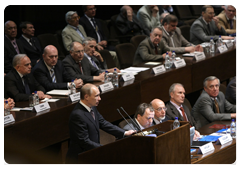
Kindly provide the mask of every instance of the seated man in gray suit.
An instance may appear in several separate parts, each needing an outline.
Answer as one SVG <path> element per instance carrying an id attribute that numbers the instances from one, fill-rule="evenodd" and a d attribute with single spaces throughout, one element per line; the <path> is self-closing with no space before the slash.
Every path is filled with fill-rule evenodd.
<path id="1" fill-rule="evenodd" d="M 155 113 L 153 121 L 153 125 L 154 125 L 165 122 L 165 121 L 169 120 L 167 116 L 166 115 L 167 108 L 165 107 L 165 103 L 161 100 L 159 99 L 155 99 L 150 102 L 152 103 L 150 103 L 153 108 Z"/>
<path id="2" fill-rule="evenodd" d="M 236 106 L 229 103 L 225 98 L 224 94 L 220 91 L 219 90 L 220 82 L 218 78 L 214 76 L 210 76 L 205 79 L 203 83 L 204 87 L 204 89 L 202 93 L 196 102 L 193 108 L 192 109 L 191 113 L 194 117 L 197 122 L 197 123 L 196 127 L 199 128 L 205 125 L 215 121 L 222 120 L 231 120 L 232 118 L 236 118 Z"/>
<path id="3" fill-rule="evenodd" d="M 160 27 L 155 27 L 150 34 L 150 37 L 146 37 L 139 45 L 135 53 L 134 62 L 133 60 L 133 65 L 136 65 L 141 64 L 145 62 L 152 61 L 158 61 L 164 59 L 165 59 L 166 53 L 167 51 L 171 57 L 171 52 L 168 52 L 171 50 L 166 46 L 164 44 L 162 40 L 161 42 L 162 34 L 162 28 Z"/>
<path id="4" fill-rule="evenodd" d="M 223 35 L 222 38 L 223 40 L 234 39 L 234 37 L 224 36 L 227 35 L 227 34 L 224 29 L 219 23 L 219 19 L 216 17 L 214 17 L 214 11 L 213 7 L 209 5 L 206 5 L 202 7 L 202 16 L 195 20 L 190 29 L 190 42 L 191 42 L 196 45 L 196 44 L 200 44 L 204 42 L 209 42 L 212 37 L 214 41 L 217 41 L 219 37 L 219 35 Z"/>
<path id="5" fill-rule="evenodd" d="M 154 116 L 154 110 L 151 105 L 146 103 L 143 103 L 138 106 L 134 116 L 134 120 L 133 118 L 132 121 L 128 122 L 130 123 L 126 125 L 122 128 L 125 130 L 135 130 L 139 131 L 140 129 L 142 130 L 151 126 L 152 126 L 152 124 Z M 133 121 L 135 122 L 132 122 Z"/>

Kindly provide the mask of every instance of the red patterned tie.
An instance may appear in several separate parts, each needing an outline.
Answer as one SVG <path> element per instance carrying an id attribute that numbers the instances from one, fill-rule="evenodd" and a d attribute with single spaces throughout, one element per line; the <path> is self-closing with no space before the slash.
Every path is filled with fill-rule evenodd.
<path id="1" fill-rule="evenodd" d="M 180 107 L 180 109 L 182 112 L 182 114 L 184 121 L 188 121 L 186 117 L 186 115 L 184 111 L 183 107 Z"/>

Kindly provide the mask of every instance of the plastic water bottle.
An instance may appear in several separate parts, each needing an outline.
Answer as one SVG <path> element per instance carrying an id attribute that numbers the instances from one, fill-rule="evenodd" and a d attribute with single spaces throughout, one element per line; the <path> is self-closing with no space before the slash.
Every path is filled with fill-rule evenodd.
<path id="1" fill-rule="evenodd" d="M 178 117 L 175 117 L 175 119 L 173 123 L 173 129 L 175 129 L 179 127 L 180 127 L 180 122 L 178 121 Z"/>
<path id="2" fill-rule="evenodd" d="M 38 105 L 39 103 L 39 97 L 37 93 L 37 91 L 33 92 L 35 93 L 34 96 L 34 105 Z"/>
<path id="3" fill-rule="evenodd" d="M 223 45 L 223 42 L 220 34 L 216 44 L 218 48 L 219 47 Z"/>
<path id="4" fill-rule="evenodd" d="M 8 104 L 8 101 L 5 101 L 4 114 L 5 116 L 10 115 L 10 108 Z"/>
<path id="5" fill-rule="evenodd" d="M 105 71 L 104 79 L 104 83 L 108 83 L 109 81 L 109 75 L 108 71 Z"/>
<path id="6" fill-rule="evenodd" d="M 165 67 L 166 69 L 170 69 L 171 65 L 170 57 L 169 57 L 168 53 L 166 53 L 165 60 Z"/>
<path id="7" fill-rule="evenodd" d="M 171 59 L 172 57 L 171 64 L 171 68 L 173 64 L 176 60 L 176 55 L 175 51 L 172 52 L 172 56 Z"/>
<path id="8" fill-rule="evenodd" d="M 215 51 L 215 44 L 213 38 L 211 38 L 210 41 L 210 53 L 214 53 Z"/>
<path id="9" fill-rule="evenodd" d="M 75 94 L 76 92 L 76 88 L 74 82 L 74 80 L 72 80 L 72 82 L 70 84 L 70 94 Z"/>
<path id="10" fill-rule="evenodd" d="M 115 68 L 112 76 L 112 83 L 114 87 L 118 87 L 118 74 L 116 69 Z"/>
<path id="11" fill-rule="evenodd" d="M 237 137 L 236 136 L 236 124 L 233 118 L 232 121 L 230 128 L 230 133 L 233 138 Z"/>

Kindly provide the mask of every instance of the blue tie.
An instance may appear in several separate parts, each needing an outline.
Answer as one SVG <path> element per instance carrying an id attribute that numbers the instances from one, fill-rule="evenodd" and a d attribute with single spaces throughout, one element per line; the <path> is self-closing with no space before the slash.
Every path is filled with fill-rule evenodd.
<path id="1" fill-rule="evenodd" d="M 50 71 L 50 75 L 52 79 L 52 82 L 55 83 L 56 83 L 56 79 L 55 76 L 53 67 Z"/>
<path id="2" fill-rule="evenodd" d="M 28 81 L 26 76 L 24 76 L 22 77 L 24 81 L 25 91 L 26 94 L 31 94 L 30 89 L 28 83 Z"/>

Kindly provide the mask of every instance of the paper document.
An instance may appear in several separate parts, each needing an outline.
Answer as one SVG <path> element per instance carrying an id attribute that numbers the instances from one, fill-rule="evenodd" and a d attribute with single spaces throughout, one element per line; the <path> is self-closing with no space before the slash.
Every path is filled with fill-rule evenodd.
<path id="1" fill-rule="evenodd" d="M 47 102 L 45 101 L 50 102 L 55 102 L 61 99 L 52 99 L 46 98 L 40 101 L 43 102 Z"/>
<path id="2" fill-rule="evenodd" d="M 32 111 L 33 109 L 33 107 L 23 107 L 25 108 L 14 107 L 14 108 L 9 111 Z"/>
<path id="3" fill-rule="evenodd" d="M 66 96 L 70 93 L 69 92 L 68 90 L 52 90 L 48 92 L 47 93 L 47 94 L 52 95 L 62 95 Z"/>
<path id="4" fill-rule="evenodd" d="M 151 68 L 141 67 L 131 67 L 121 70 L 121 72 L 136 72 L 136 73 L 150 69 Z"/>
<path id="5" fill-rule="evenodd" d="M 160 62 L 149 62 L 145 63 L 145 65 L 158 65 L 163 63 Z"/>

